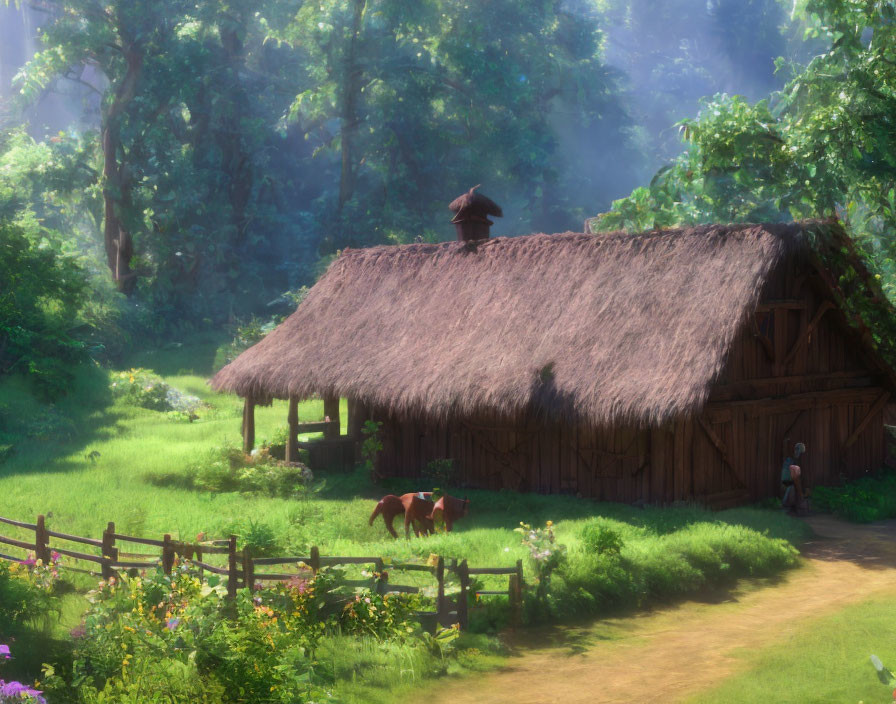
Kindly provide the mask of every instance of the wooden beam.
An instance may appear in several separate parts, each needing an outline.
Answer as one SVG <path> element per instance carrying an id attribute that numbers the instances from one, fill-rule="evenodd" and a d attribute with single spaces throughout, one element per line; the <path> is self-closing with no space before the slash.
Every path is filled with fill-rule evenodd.
<path id="1" fill-rule="evenodd" d="M 325 418 L 328 417 L 333 424 L 324 429 L 324 439 L 334 439 L 339 437 L 340 433 L 340 413 L 339 402 L 340 400 L 338 396 L 324 396 L 324 412 Z"/>
<path id="2" fill-rule="evenodd" d="M 775 361 L 775 355 L 774 346 L 771 340 L 765 335 L 760 332 L 757 320 L 754 313 L 751 317 L 752 331 L 753 335 L 761 344 L 769 360 L 773 362 Z"/>
<path id="3" fill-rule="evenodd" d="M 816 391 L 829 391 L 867 386 L 881 385 L 882 375 L 874 370 L 863 369 L 808 375 L 794 375 L 779 377 L 765 377 L 724 384 L 719 384 L 711 388 L 710 400 L 725 400 L 726 395 L 753 395 L 757 393 L 770 394 L 783 385 L 797 383 L 825 386 L 838 382 L 851 384 L 847 386 L 836 386 L 832 388 L 818 388 L 809 390 Z"/>
<path id="4" fill-rule="evenodd" d="M 298 398 L 294 396 L 290 396 L 289 401 L 289 407 L 287 420 L 288 422 L 288 436 L 286 446 L 285 458 L 287 462 L 298 462 L 298 446 L 297 442 L 298 428 Z"/>
<path id="5" fill-rule="evenodd" d="M 243 450 L 247 455 L 254 449 L 255 435 L 254 409 L 255 405 L 254 400 L 247 397 L 244 402 L 242 430 L 243 436 Z"/>
<path id="6" fill-rule="evenodd" d="M 771 299 L 761 302 L 757 307 L 757 312 L 768 312 L 777 309 L 805 309 L 807 305 L 805 300 L 800 298 L 792 299 Z"/>
<path id="7" fill-rule="evenodd" d="M 820 322 L 825 313 L 835 307 L 834 303 L 829 300 L 825 300 L 816 311 L 812 319 L 785 357 L 782 363 L 785 367 L 794 357 L 802 344 L 806 343 Z"/>
<path id="8" fill-rule="evenodd" d="M 711 442 L 721 455 L 724 462 L 731 467 L 731 463 L 728 456 L 727 448 L 724 443 L 712 429 L 709 424 L 703 416 L 696 416 L 699 424 Z"/>
<path id="9" fill-rule="evenodd" d="M 890 396 L 890 391 L 884 391 L 878 398 L 872 406 L 859 424 L 849 437 L 844 443 L 843 448 L 846 449 L 852 446 L 871 421 L 876 414 L 881 411 L 883 407 L 886 403 Z"/>
<path id="10" fill-rule="evenodd" d="M 862 387 L 858 388 L 842 388 L 824 391 L 817 391 L 773 397 L 769 397 L 743 400 L 715 401 L 707 403 L 704 409 L 712 411 L 725 408 L 744 406 L 767 405 L 771 407 L 792 403 L 810 402 L 821 399 L 833 400 L 842 398 L 844 396 L 855 399 L 867 396 L 880 387 Z"/>

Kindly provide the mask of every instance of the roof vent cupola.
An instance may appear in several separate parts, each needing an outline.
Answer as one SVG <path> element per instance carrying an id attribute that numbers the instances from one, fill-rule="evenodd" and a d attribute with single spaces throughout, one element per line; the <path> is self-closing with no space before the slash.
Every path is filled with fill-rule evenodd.
<path id="1" fill-rule="evenodd" d="M 483 195 L 475 192 L 479 186 L 477 185 L 451 202 L 449 208 L 455 215 L 451 222 L 456 226 L 457 240 L 462 242 L 485 239 L 489 238 L 490 227 L 493 223 L 487 216 L 503 217 L 502 209 L 494 201 Z"/>

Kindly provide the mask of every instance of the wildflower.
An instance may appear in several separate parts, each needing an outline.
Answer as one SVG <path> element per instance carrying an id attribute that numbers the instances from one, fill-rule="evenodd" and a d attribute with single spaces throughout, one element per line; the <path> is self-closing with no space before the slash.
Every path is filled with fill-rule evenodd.
<path id="1" fill-rule="evenodd" d="M 546 525 L 549 529 L 553 524 L 554 523 L 550 520 L 549 519 L 546 523 Z"/>
<path id="2" fill-rule="evenodd" d="M 38 690 L 31 688 L 19 682 L 15 681 L 7 682 L 0 680 L 0 697 L 7 699 L 23 699 L 30 698 L 39 704 L 46 704 L 46 700 L 41 696 L 42 692 Z"/>
<path id="3" fill-rule="evenodd" d="M 364 601 L 368 604 L 372 603 L 370 597 L 365 597 Z"/>
<path id="4" fill-rule="evenodd" d="M 82 624 L 70 630 L 70 636 L 74 639 L 83 638 L 86 634 L 86 627 Z"/>
<path id="5" fill-rule="evenodd" d="M 7 660 L 11 658 L 10 647 L 5 644 L 0 644 L 0 656 Z"/>

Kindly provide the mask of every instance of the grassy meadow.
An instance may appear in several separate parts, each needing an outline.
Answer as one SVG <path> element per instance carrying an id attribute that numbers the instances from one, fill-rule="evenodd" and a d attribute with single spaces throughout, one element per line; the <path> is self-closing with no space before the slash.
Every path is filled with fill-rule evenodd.
<path id="1" fill-rule="evenodd" d="M 42 512 L 52 530 L 99 538 L 108 521 L 114 521 L 119 533 L 158 538 L 165 533 L 189 541 L 204 532 L 208 538 L 237 534 L 243 543 L 267 539 L 270 554 L 304 554 L 315 544 L 323 555 L 376 555 L 399 560 L 424 560 L 434 553 L 450 558 L 466 558 L 471 566 L 505 566 L 523 559 L 527 582 L 534 578 L 528 552 L 515 531 L 521 521 L 539 527 L 552 520 L 558 544 L 566 545 L 568 560 L 552 579 L 551 618 L 577 619 L 679 599 L 732 585 L 740 577 L 771 576 L 798 564 L 796 546 L 808 535 L 805 525 L 771 509 L 745 508 L 713 513 L 697 507 L 641 508 L 562 496 L 462 490 L 471 499 L 471 511 L 449 534 L 393 540 L 380 520 L 367 525 L 374 504 L 383 494 L 432 489 L 421 480 L 393 480 L 374 485 L 363 470 L 319 475 L 326 483 L 319 492 L 289 499 L 259 494 L 201 491 L 187 488 L 193 467 L 207 465 L 226 447 L 239 445 L 242 403 L 237 397 L 213 393 L 207 386 L 217 345 L 213 341 L 140 354 L 127 365 L 152 369 L 176 389 L 202 398 L 208 405 L 194 422 L 127 404 L 110 393 L 111 371 L 95 367 L 81 371 L 69 393 L 52 406 L 39 402 L 19 378 L 6 378 L 0 384 L 0 446 L 10 447 L 0 465 L 0 516 L 29 521 Z M 434 675 L 493 667 L 501 658 L 497 641 L 468 633 L 455 659 L 441 661 L 421 646 L 359 638 L 348 651 L 340 636 L 324 639 L 319 660 L 338 684 L 344 701 L 382 702 Z M 32 629 L 20 635 L 23 652 L 14 669 L 37 673 L 48 646 L 24 647 L 32 639 L 41 644 L 50 632 L 55 648 L 78 622 L 86 604 L 81 593 L 90 580 L 81 575 L 72 581 L 76 589 L 62 598 L 62 619 L 53 626 Z M 287 403 L 276 402 L 270 407 L 256 409 L 256 438 L 261 445 L 286 424 Z M 474 612 L 472 627 L 490 632 L 502 624 L 501 607 L 494 612 Z M 323 402 L 311 400 L 299 405 L 300 420 L 320 420 Z M 603 540 L 609 534 L 620 550 L 605 554 L 588 541 L 588 527 Z M 506 578 L 481 578 L 483 588 L 506 586 Z M 4 525 L 1 532 L 14 538 L 31 536 Z M 545 616 L 544 609 L 527 614 L 537 620 Z"/>
<path id="2" fill-rule="evenodd" d="M 127 405 L 110 395 L 108 372 L 95 367 L 80 374 L 72 391 L 48 411 L 17 378 L 5 379 L 0 387 L 0 418 L 6 419 L 8 436 L 19 437 L 14 453 L 0 465 L 0 516 L 31 521 L 39 512 L 47 515 L 50 528 L 98 538 L 108 521 L 115 521 L 118 532 L 149 537 L 170 533 L 176 538 L 192 540 L 200 531 L 212 538 L 260 530 L 272 533 L 278 549 L 291 555 L 319 545 L 322 554 L 350 555 L 369 554 L 402 558 L 425 557 L 432 553 L 468 559 L 470 565 L 511 565 L 527 554 L 514 530 L 521 520 L 536 526 L 552 519 L 559 541 L 575 549 L 583 523 L 600 515 L 624 540 L 623 554 L 660 561 L 671 545 L 698 538 L 720 524 L 748 527 L 797 544 L 805 535 L 805 527 L 772 510 L 743 508 L 714 514 L 692 506 L 673 509 L 638 508 L 561 496 L 469 490 L 471 514 L 457 524 L 454 532 L 407 541 L 390 537 L 380 518 L 370 527 L 367 521 L 377 499 L 386 493 L 430 489 L 424 482 L 404 481 L 373 485 L 362 472 L 329 475 L 321 493 L 299 500 L 236 493 L 211 493 L 184 489 L 177 481 L 164 482 L 207 460 L 217 447 L 239 445 L 242 401 L 235 396 L 213 393 L 207 385 L 216 345 L 213 341 L 142 354 L 129 363 L 155 370 L 174 388 L 200 397 L 211 406 L 194 422 L 172 420 L 167 414 Z M 288 404 L 276 400 L 271 407 L 256 408 L 256 438 L 261 444 L 285 424 Z M 300 420 L 318 420 L 323 416 L 322 402 L 311 400 L 299 405 Z"/>

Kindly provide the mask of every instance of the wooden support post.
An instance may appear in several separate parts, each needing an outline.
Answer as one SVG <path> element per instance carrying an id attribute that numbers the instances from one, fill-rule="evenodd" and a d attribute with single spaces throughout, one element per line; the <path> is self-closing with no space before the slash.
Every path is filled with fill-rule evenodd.
<path id="1" fill-rule="evenodd" d="M 436 567 L 437 590 L 437 603 L 436 607 L 437 613 L 437 622 L 442 626 L 446 626 L 450 625 L 447 615 L 448 610 L 445 597 L 445 566 L 443 557 L 439 556 Z"/>
<path id="2" fill-rule="evenodd" d="M 459 625 L 462 630 L 468 629 L 468 599 L 469 585 L 470 581 L 467 560 L 464 558 L 458 566 L 457 571 L 460 583 L 460 593 L 458 594 L 457 609 L 457 616 Z"/>
<path id="3" fill-rule="evenodd" d="M 252 399 L 246 398 L 244 402 L 243 419 L 242 429 L 243 435 L 243 451 L 247 454 L 251 453 L 254 447 L 255 437 L 255 431 L 254 410 L 255 404 Z"/>
<path id="4" fill-rule="evenodd" d="M 107 527 L 103 534 L 101 551 L 103 559 L 101 566 L 101 570 L 103 579 L 108 579 L 114 575 L 113 563 L 117 562 L 118 558 L 118 549 L 115 545 L 115 540 L 114 536 L 115 530 L 115 522 L 108 522 Z"/>
<path id="5" fill-rule="evenodd" d="M 237 564 L 237 552 L 236 545 L 237 539 L 235 535 L 231 535 L 229 539 L 228 548 L 228 574 L 227 593 L 229 598 L 235 598 L 237 589 L 237 581 L 238 577 Z"/>
<path id="6" fill-rule="evenodd" d="M 336 424 L 324 430 L 324 439 L 335 439 L 339 437 L 340 433 L 340 419 L 339 396 L 324 396 L 324 413 L 325 417 L 329 417 L 330 421 Z"/>
<path id="7" fill-rule="evenodd" d="M 362 441 L 362 430 L 366 417 L 367 412 L 365 406 L 356 400 L 351 398 L 347 400 L 348 412 L 348 424 L 347 430 L 348 434 L 354 441 Z"/>
<path id="8" fill-rule="evenodd" d="M 289 402 L 289 407 L 287 420 L 288 424 L 288 434 L 285 452 L 285 460 L 288 462 L 298 462 L 298 442 L 297 438 L 298 430 L 298 398 L 290 395 Z"/>
<path id="9" fill-rule="evenodd" d="M 254 573 L 254 564 L 252 558 L 250 549 L 246 546 L 243 551 L 242 559 L 242 563 L 244 578 L 244 586 L 250 590 L 254 589 L 255 582 Z"/>
<path id="10" fill-rule="evenodd" d="M 49 538 L 45 524 L 45 516 L 40 514 L 37 518 L 35 532 L 35 559 L 41 560 L 44 565 L 48 565 L 50 561 Z"/>
<path id="11" fill-rule="evenodd" d="M 312 546 L 310 552 L 310 566 L 313 572 L 313 575 L 316 576 L 319 571 L 320 567 L 320 557 L 319 550 L 317 546 Z"/>
<path id="12" fill-rule="evenodd" d="M 175 549 L 170 534 L 165 534 L 163 537 L 162 556 L 161 556 L 163 571 L 168 575 L 172 573 L 175 557 Z"/>

